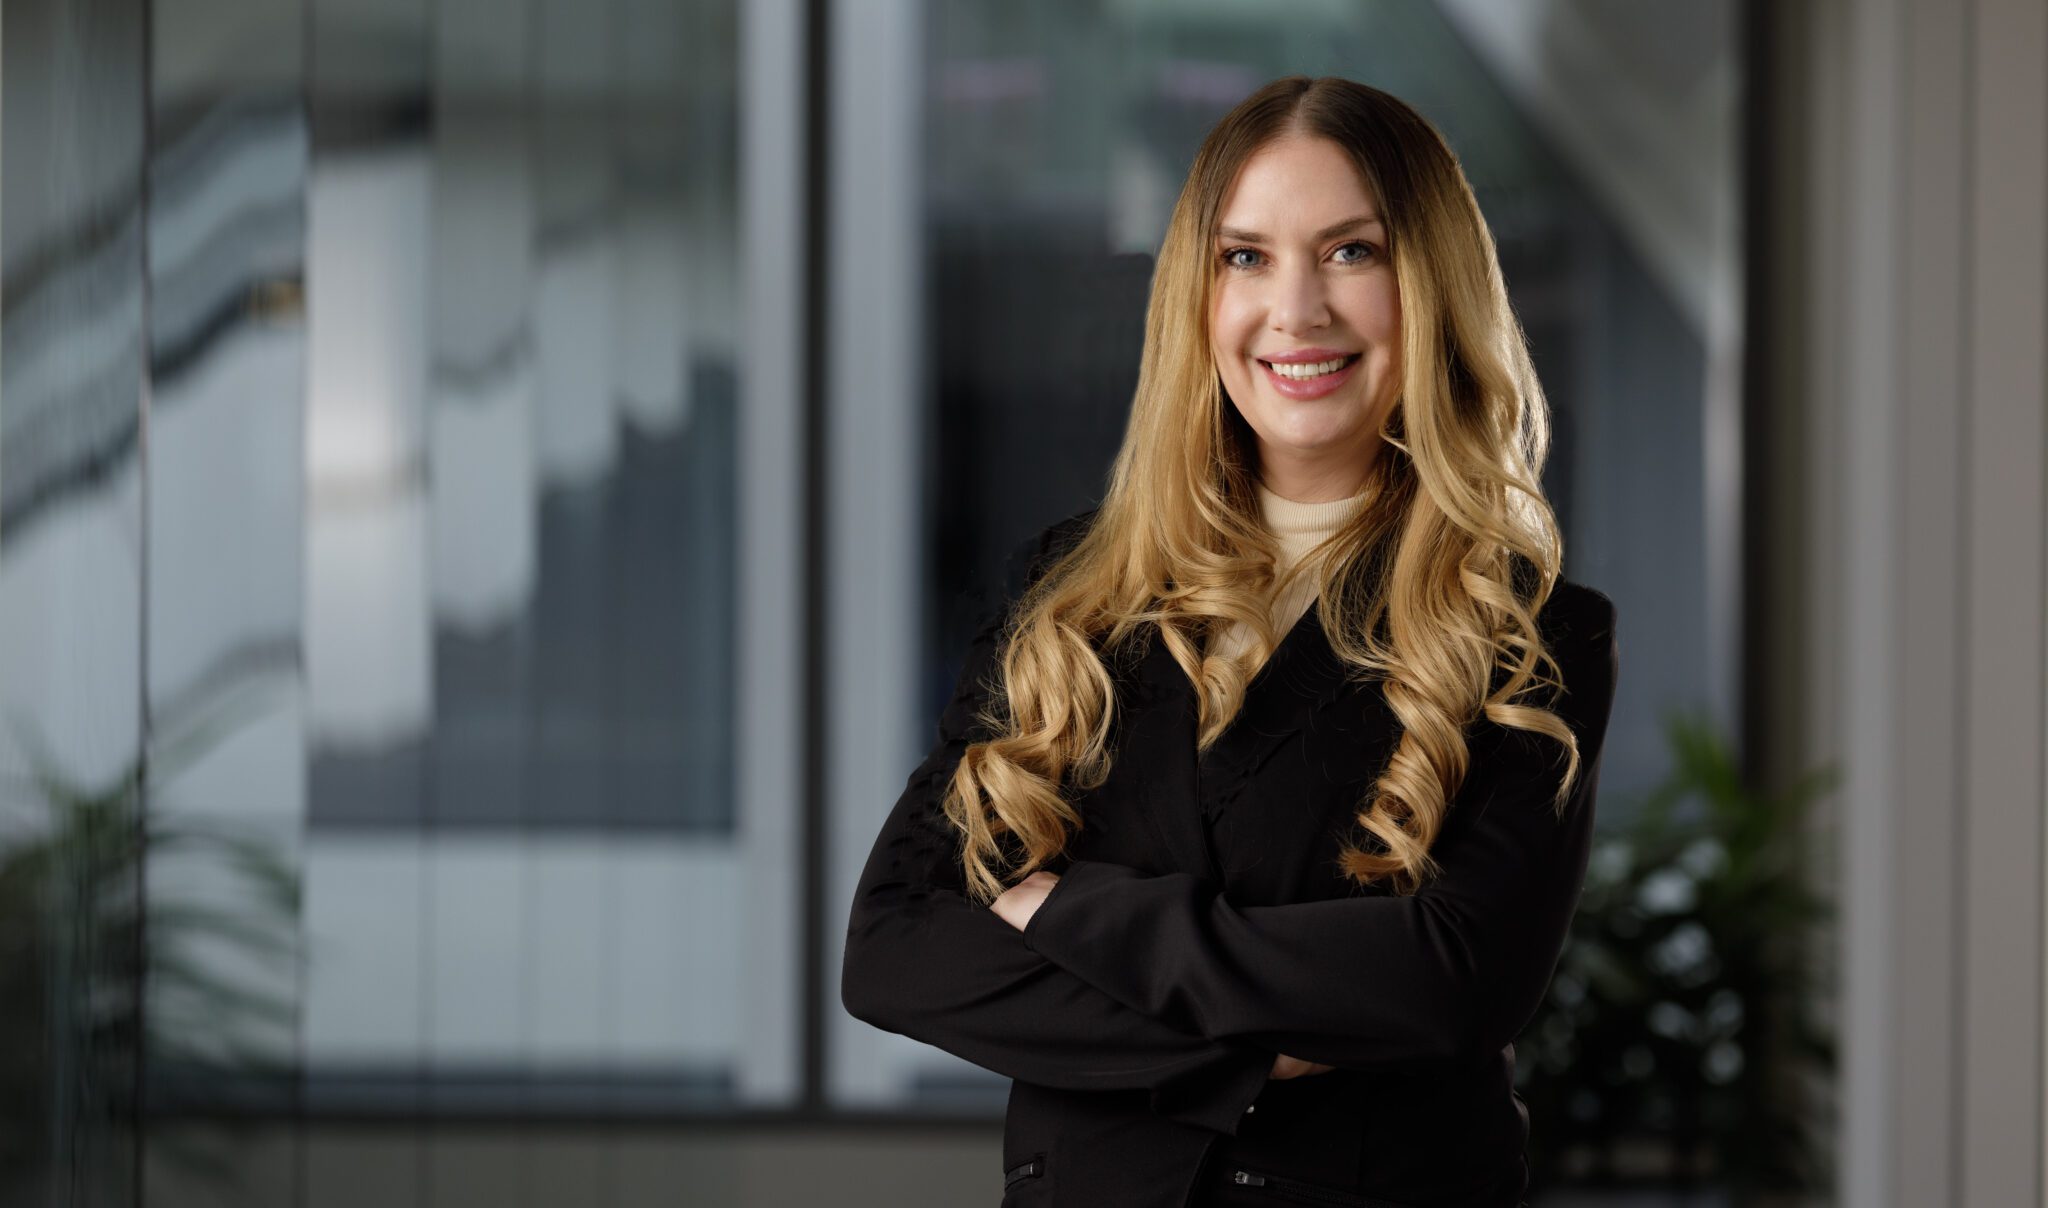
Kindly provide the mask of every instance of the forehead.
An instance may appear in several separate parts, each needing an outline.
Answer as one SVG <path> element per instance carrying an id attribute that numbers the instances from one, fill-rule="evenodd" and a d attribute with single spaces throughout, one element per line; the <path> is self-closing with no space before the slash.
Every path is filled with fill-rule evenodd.
<path id="1" fill-rule="evenodd" d="M 1379 216 L 1380 208 L 1350 155 L 1336 143 L 1319 137 L 1289 135 L 1260 146 L 1242 165 L 1223 199 L 1218 225 L 1282 238 L 1307 235 L 1335 223 L 1364 215 Z"/>

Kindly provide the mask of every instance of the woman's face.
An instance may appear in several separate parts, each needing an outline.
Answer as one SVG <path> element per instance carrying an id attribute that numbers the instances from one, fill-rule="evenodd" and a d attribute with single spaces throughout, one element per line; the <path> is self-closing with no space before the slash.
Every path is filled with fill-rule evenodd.
<path id="1" fill-rule="evenodd" d="M 1376 432 L 1400 390 L 1400 298 L 1377 205 L 1345 151 L 1328 139 L 1290 134 L 1262 147 L 1245 163 L 1225 198 L 1214 246 L 1216 282 L 1209 322 L 1211 351 L 1228 394 L 1257 437 L 1260 475 L 1269 490 L 1299 502 L 1348 498 L 1360 489 L 1380 443 Z"/>

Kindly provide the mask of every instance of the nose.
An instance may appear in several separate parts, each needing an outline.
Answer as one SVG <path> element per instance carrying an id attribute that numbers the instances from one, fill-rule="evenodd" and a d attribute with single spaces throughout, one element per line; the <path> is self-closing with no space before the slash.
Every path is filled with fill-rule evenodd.
<path id="1" fill-rule="evenodd" d="M 1313 265 L 1296 265 L 1282 269 L 1273 277 L 1275 291 L 1270 303 L 1270 321 L 1273 331 L 1290 334 L 1327 326 L 1330 322 L 1325 283 Z"/>

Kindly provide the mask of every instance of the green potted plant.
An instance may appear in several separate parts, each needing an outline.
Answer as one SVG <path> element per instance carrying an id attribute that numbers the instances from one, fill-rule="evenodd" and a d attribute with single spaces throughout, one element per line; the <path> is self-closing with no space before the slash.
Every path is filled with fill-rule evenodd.
<path id="1" fill-rule="evenodd" d="M 266 837 L 248 828 L 188 811 L 145 810 L 144 761 L 137 760 L 104 785 L 81 786 L 62 774 L 28 725 L 16 724 L 17 744 L 30 770 L 3 787 L 9 823 L 0 836 L 0 1034 L 8 1038 L 0 1064 L 0 1096 L 9 1117 L 0 1129 L 0 1200 L 47 1198 L 57 1188 L 85 1198 L 125 1187 L 138 1177 L 132 1164 L 145 1047 L 150 1062 L 193 1060 L 240 1075 L 290 1075 L 239 1038 L 260 1027 L 290 1026 L 297 1004 L 217 972 L 223 951 L 242 963 L 296 962 L 300 898 L 299 877 Z M 201 860 L 237 904 L 232 908 L 145 889 L 144 876 L 151 856 Z M 224 729 L 212 723 L 158 739 L 146 767 L 161 778 L 195 760 Z M 152 1146 L 153 1154 L 189 1172 L 226 1178 L 232 1173 L 217 1156 L 176 1145 Z M 149 1011 L 145 1036 L 145 992 L 170 1009 Z"/>
<path id="2" fill-rule="evenodd" d="M 1704 720 L 1675 714 L 1664 724 L 1673 760 L 1670 774 L 1634 811 L 1597 833 L 1579 912 L 1545 1001 L 1519 1041 L 1517 1083 L 1534 1121 L 1529 1150 L 1534 1185 L 1646 1183 L 1716 1190 L 1737 1202 L 1826 1191 L 1829 1181 L 1826 1143 L 1805 1100 L 1805 1080 L 1833 1070 L 1834 1041 L 1813 1011 L 1816 983 L 1808 947 L 1830 914 L 1830 905 L 1811 890 L 1803 868 L 1810 805 L 1835 782 L 1832 769 L 1808 773 L 1783 794 L 1760 794 L 1745 785 L 1730 748 Z"/>

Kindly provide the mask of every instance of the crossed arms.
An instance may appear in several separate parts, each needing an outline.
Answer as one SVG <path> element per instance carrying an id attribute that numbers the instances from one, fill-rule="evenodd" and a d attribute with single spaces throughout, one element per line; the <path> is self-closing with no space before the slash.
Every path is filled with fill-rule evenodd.
<path id="1" fill-rule="evenodd" d="M 1554 594 L 1540 619 L 1568 690 L 1557 708 L 1579 737 L 1581 770 L 1561 818 L 1550 803 L 1564 765 L 1562 750 L 1550 739 L 1481 722 L 1468 734 L 1473 760 L 1433 851 L 1442 874 L 1411 896 L 1347 898 L 1271 906 L 1236 906 L 1206 880 L 1182 873 L 1155 875 L 1105 861 L 1073 860 L 1022 931 L 966 896 L 954 835 L 939 806 L 994 671 L 1004 612 L 989 617 L 972 643 L 933 748 L 910 776 L 875 843 L 855 892 L 842 967 L 841 1001 L 856 1018 L 937 1046 L 998 1074 L 1058 1089 L 1146 1089 L 1155 1113 L 1231 1133 L 1245 1107 L 1260 1091 L 1278 1052 L 1353 1070 L 1479 1057 L 1508 1045 L 1535 1008 L 1551 974 L 1583 881 L 1599 761 L 1617 669 L 1613 605 L 1597 592 L 1573 586 Z M 1050 533 L 1036 543 L 1041 562 Z"/>

